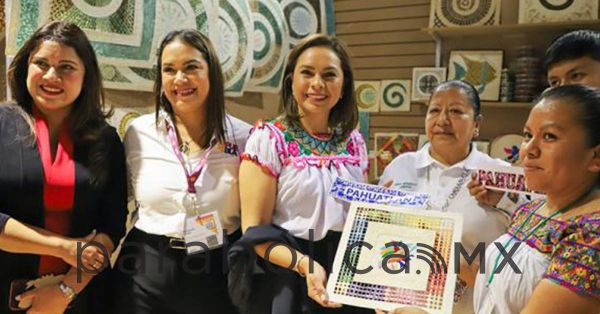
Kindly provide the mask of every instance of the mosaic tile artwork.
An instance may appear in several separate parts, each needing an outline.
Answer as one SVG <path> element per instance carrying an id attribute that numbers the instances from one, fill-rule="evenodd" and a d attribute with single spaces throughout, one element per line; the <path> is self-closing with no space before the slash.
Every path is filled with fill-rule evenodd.
<path id="1" fill-rule="evenodd" d="M 379 112 L 379 99 L 380 81 L 355 81 L 355 92 L 357 101 L 357 105 L 360 112 Z"/>
<path id="2" fill-rule="evenodd" d="M 451 312 L 456 278 L 454 271 L 453 251 L 454 242 L 459 241 L 462 231 L 462 215 L 455 213 L 434 211 L 414 210 L 400 207 L 352 202 L 334 263 L 333 270 L 328 282 L 327 291 L 331 301 L 356 306 L 389 310 L 404 306 L 416 306 L 428 312 L 438 314 Z"/>
<path id="3" fill-rule="evenodd" d="M 289 40 L 287 27 L 281 6 L 276 0 L 250 0 L 249 3 L 253 15 L 254 27 L 254 59 L 252 72 L 250 80 L 246 89 L 249 91 L 261 92 L 278 93 L 281 87 L 285 63 L 289 49 Z"/>
<path id="4" fill-rule="evenodd" d="M 219 21 L 218 25 L 219 37 L 219 41 L 217 45 L 217 53 L 220 59 L 225 81 L 225 90 L 227 95 L 234 97 L 241 96 L 245 86 L 250 78 L 253 60 L 253 41 L 254 27 L 251 10 L 246 0 L 219 0 Z"/>
<path id="5" fill-rule="evenodd" d="M 451 0 L 432 0 L 431 5 L 429 27 L 433 28 L 450 27 L 477 26 L 499 25 L 500 21 L 501 0 L 463 0 L 459 1 Z"/>
<path id="6" fill-rule="evenodd" d="M 285 16 L 289 31 L 290 44 L 293 46 L 307 36 L 317 33 L 335 34 L 335 21 L 333 13 L 333 1 L 329 0 L 279 0 Z"/>
<path id="7" fill-rule="evenodd" d="M 381 80 L 380 97 L 380 109 L 383 113 L 385 111 L 392 112 L 410 112 L 411 86 L 411 80 Z"/>
<path id="8" fill-rule="evenodd" d="M 151 67 L 155 61 L 155 54 L 158 38 L 157 34 L 160 28 L 160 23 L 155 23 L 156 12 L 159 6 L 156 0 L 111 0 L 99 1 L 100 5 L 92 5 L 87 1 L 50 0 L 46 1 L 26 0 L 10 0 L 11 11 L 6 51 L 6 55 L 14 55 L 21 46 L 35 31 L 41 25 L 49 21 L 61 20 L 72 22 L 80 26 L 88 36 L 100 62 L 109 64 L 130 66 Z"/>

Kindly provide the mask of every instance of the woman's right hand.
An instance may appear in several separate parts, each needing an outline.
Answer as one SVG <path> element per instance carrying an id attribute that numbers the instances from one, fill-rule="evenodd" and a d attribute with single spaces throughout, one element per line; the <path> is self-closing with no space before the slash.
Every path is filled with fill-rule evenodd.
<path id="1" fill-rule="evenodd" d="M 308 292 L 308 296 L 323 307 L 334 308 L 338 308 L 342 306 L 341 304 L 329 301 L 328 295 L 326 291 L 327 279 L 327 274 L 325 270 L 319 263 L 312 261 L 313 265 L 313 269 L 311 271 L 309 264 L 311 261 L 306 257 L 298 267 L 299 273 L 306 277 L 307 288 Z"/>
<path id="2" fill-rule="evenodd" d="M 498 204 L 505 192 L 496 191 L 488 189 L 482 185 L 477 178 L 476 173 L 471 174 L 471 181 L 467 185 L 470 195 L 474 197 L 478 202 L 482 204 L 487 205 L 494 207 Z"/>
<path id="3" fill-rule="evenodd" d="M 61 258 L 68 264 L 74 267 L 79 267 L 82 265 L 88 270 L 99 270 L 104 266 L 105 258 L 103 250 L 96 245 L 90 245 L 85 247 L 78 257 L 78 243 L 80 243 L 81 247 L 93 240 L 96 235 L 95 230 L 83 238 L 67 239 L 66 238 L 64 246 L 64 252 Z M 78 263 L 78 259 L 81 264 L 80 266 Z"/>

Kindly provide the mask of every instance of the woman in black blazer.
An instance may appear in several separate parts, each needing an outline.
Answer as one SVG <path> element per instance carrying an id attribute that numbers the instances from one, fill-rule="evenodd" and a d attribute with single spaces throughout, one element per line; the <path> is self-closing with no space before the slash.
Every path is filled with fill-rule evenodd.
<path id="1" fill-rule="evenodd" d="M 116 130 L 106 124 L 100 71 L 94 51 L 83 31 L 72 23 L 52 22 L 39 28 L 17 53 L 8 70 L 8 80 L 15 103 L 0 105 L 0 211 L 20 222 L 58 234 L 71 237 L 83 237 L 96 230 L 94 241 L 111 253 L 125 232 L 127 186 L 124 151 Z M 21 305 L 31 304 L 30 311 L 38 313 L 105 313 L 101 305 L 109 301 L 105 295 L 108 288 L 104 269 L 108 263 L 108 255 L 103 260 L 98 255 L 92 269 L 78 269 L 46 256 L 0 252 L 0 313 L 8 310 L 9 288 L 13 280 L 37 278 L 41 275 L 65 275 L 56 283 L 20 295 Z"/>

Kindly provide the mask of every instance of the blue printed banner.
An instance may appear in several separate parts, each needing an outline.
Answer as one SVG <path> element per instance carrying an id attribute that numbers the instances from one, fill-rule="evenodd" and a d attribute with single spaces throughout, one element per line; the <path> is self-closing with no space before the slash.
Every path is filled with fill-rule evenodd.
<path id="1" fill-rule="evenodd" d="M 417 207 L 424 207 L 429 199 L 429 194 L 423 193 L 411 193 L 376 185 L 354 182 L 336 177 L 328 193 L 333 197 L 348 202 L 359 201 L 374 204 L 386 204 L 394 206 Z"/>

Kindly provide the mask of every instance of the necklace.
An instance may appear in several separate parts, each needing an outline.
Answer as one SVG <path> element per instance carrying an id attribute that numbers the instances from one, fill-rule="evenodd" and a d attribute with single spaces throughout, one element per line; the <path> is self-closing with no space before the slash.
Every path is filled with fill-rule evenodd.
<path id="1" fill-rule="evenodd" d="M 179 148 L 180 152 L 181 152 L 187 155 L 190 151 L 190 145 L 189 141 L 182 140 L 180 144 L 179 143 Z"/>
<path id="2" fill-rule="evenodd" d="M 563 213 L 571 209 L 578 203 L 582 200 L 586 198 L 594 189 L 592 188 L 570 203 L 550 215 L 545 217 L 538 223 L 526 233 L 521 242 L 524 242 L 531 236 L 541 227 L 545 224 L 551 219 L 558 215 Z M 506 248 L 511 244 L 518 234 L 529 221 L 534 214 L 536 213 L 546 204 L 544 199 L 538 207 L 531 211 L 522 223 L 521 223 L 512 236 L 502 244 L 503 251 L 506 251 Z M 494 266 L 490 275 L 486 286 L 488 287 L 493 281 L 494 276 L 497 270 L 500 258 L 502 254 L 498 253 L 495 260 Z"/>
<path id="3" fill-rule="evenodd" d="M 446 212 L 454 198 L 456 197 L 465 182 L 467 177 L 469 176 L 470 172 L 468 169 L 464 168 L 459 179 L 457 183 L 452 190 L 449 196 L 447 197 L 445 202 L 441 209 L 442 212 Z M 426 205 L 426 209 L 430 211 L 433 207 L 431 204 L 431 199 L 428 199 Z M 428 169 L 428 178 L 429 176 L 429 167 Z"/>

